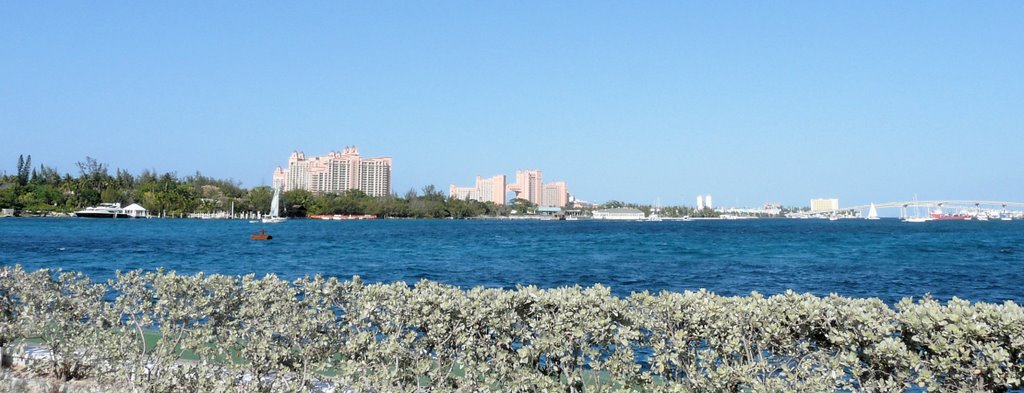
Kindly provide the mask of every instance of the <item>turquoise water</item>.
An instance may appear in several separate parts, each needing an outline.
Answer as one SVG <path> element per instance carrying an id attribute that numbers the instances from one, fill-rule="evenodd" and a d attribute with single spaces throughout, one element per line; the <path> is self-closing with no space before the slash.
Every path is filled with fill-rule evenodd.
<path id="1" fill-rule="evenodd" d="M 891 303 L 907 296 L 930 294 L 943 300 L 955 296 L 976 301 L 1024 301 L 1024 221 L 902 223 L 896 220 L 762 220 L 663 222 L 382 220 L 374 221 L 332 221 L 298 220 L 264 226 L 274 239 L 268 242 L 251 241 L 248 236 L 262 226 L 238 220 L 128 220 L 29 218 L 0 218 L 0 264 L 82 271 L 98 279 L 110 278 L 116 270 L 165 268 L 187 273 L 199 272 L 235 274 L 272 272 L 290 278 L 318 273 L 347 279 L 356 274 L 368 281 L 416 281 L 424 278 L 460 286 L 513 287 L 518 284 L 546 287 L 603 283 L 622 296 L 637 291 L 708 289 L 721 294 L 776 293 L 790 289 L 822 295 L 831 293 L 859 297 L 879 297 Z"/>

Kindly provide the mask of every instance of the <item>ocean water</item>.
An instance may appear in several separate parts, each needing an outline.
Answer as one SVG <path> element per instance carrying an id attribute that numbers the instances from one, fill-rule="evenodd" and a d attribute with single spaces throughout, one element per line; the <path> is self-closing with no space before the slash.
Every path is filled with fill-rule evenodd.
<path id="1" fill-rule="evenodd" d="M 797 220 L 775 219 L 724 221 L 649 222 L 442 220 L 399 220 L 343 221 L 292 220 L 279 224 L 261 225 L 238 220 L 128 220 L 57 218 L 0 218 L 0 265 L 23 264 L 27 269 L 56 268 L 85 272 L 95 279 L 111 278 L 117 270 L 164 268 L 184 273 L 275 274 L 288 278 L 319 274 L 347 279 L 357 275 L 370 282 L 417 281 L 424 278 L 462 287 L 480 286 L 510 288 L 519 284 L 546 287 L 604 284 L 621 296 L 636 291 L 681 291 L 705 288 L 723 295 L 774 294 L 789 289 L 821 295 L 832 293 L 855 297 L 878 297 L 889 303 L 928 293 L 944 301 L 954 296 L 974 301 L 1024 303 L 1024 221 L 902 223 L 897 220 Z M 275 238 L 267 242 L 251 241 L 248 236 L 262 227 Z"/>

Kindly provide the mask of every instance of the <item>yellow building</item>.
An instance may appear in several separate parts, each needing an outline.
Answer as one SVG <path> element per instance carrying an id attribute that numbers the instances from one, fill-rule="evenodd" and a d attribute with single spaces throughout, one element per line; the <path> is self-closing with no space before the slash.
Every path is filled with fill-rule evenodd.
<path id="1" fill-rule="evenodd" d="M 839 210 L 839 202 L 838 198 L 833 198 L 827 199 L 821 198 L 823 199 L 811 199 L 810 204 L 810 208 L 812 212 L 817 211 L 822 211 Z"/>

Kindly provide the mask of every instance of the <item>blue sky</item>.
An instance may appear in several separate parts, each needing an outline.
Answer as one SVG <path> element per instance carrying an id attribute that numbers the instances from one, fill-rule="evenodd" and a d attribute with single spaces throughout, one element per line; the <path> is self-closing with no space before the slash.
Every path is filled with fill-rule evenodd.
<path id="1" fill-rule="evenodd" d="M 919 198 L 974 198 L 1024 201 L 1024 2 L 505 2 L 337 2 L 269 3 L 183 2 L 5 2 L 0 5 L 0 169 L 13 173 L 18 153 L 70 173 L 85 155 L 134 172 L 150 169 L 237 179 L 247 186 L 270 184 L 272 170 L 297 148 L 315 156 L 356 144 L 365 156 L 393 156 L 395 191 L 426 185 L 471 184 L 476 175 L 513 174 L 516 168 L 539 168 L 547 180 L 565 180 L 580 199 L 693 204 L 695 195 L 713 193 L 717 205 L 756 205 L 768 201 L 805 206 L 812 197 L 840 197 L 843 205 Z"/>

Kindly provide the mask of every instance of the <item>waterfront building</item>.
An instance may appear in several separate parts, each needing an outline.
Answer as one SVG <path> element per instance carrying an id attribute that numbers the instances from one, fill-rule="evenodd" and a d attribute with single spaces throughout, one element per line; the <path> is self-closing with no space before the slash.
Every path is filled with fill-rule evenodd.
<path id="1" fill-rule="evenodd" d="M 819 199 L 811 199 L 810 203 L 810 207 L 812 212 L 817 211 L 824 211 L 839 210 L 839 200 L 836 198 L 821 198 Z"/>
<path id="2" fill-rule="evenodd" d="M 645 218 L 643 211 L 633 208 L 612 208 L 614 209 L 597 210 L 593 212 L 593 218 L 597 220 L 631 220 L 629 221 L 641 220 Z"/>
<path id="3" fill-rule="evenodd" d="M 147 217 L 147 209 L 136 203 L 134 203 L 122 209 L 122 212 L 132 218 L 143 218 Z"/>
<path id="4" fill-rule="evenodd" d="M 349 146 L 340 152 L 334 151 L 325 156 L 306 158 L 303 152 L 295 151 L 290 155 L 287 170 L 279 167 L 274 170 L 273 186 L 288 191 L 301 189 L 316 193 L 339 193 L 349 190 L 359 190 L 371 196 L 386 196 L 391 194 L 391 175 L 392 161 L 391 157 L 361 158 L 356 146 Z"/>
<path id="5" fill-rule="evenodd" d="M 507 190 L 515 193 L 516 198 L 524 199 L 536 205 L 542 205 L 543 200 L 542 188 L 543 190 L 543 178 L 541 170 L 516 170 L 516 183 L 507 186 Z"/>
<path id="6" fill-rule="evenodd" d="M 696 198 L 696 210 L 700 211 L 704 209 L 704 200 L 702 195 L 698 195 Z"/>
<path id="7" fill-rule="evenodd" d="M 706 208 L 710 209 L 714 209 L 712 201 L 712 197 L 711 194 L 707 194 L 709 195 L 706 195 L 704 203 Z"/>
<path id="8" fill-rule="evenodd" d="M 569 195 L 566 183 L 567 182 L 561 181 L 544 184 L 542 190 L 542 196 L 540 206 L 545 207 L 566 207 L 569 203 Z"/>
<path id="9" fill-rule="evenodd" d="M 449 196 L 459 199 L 467 199 L 485 202 L 489 201 L 499 205 L 505 205 L 506 179 L 505 175 L 497 175 L 489 178 L 482 178 L 477 175 L 475 186 L 471 187 L 459 187 L 453 184 L 450 186 Z"/>

